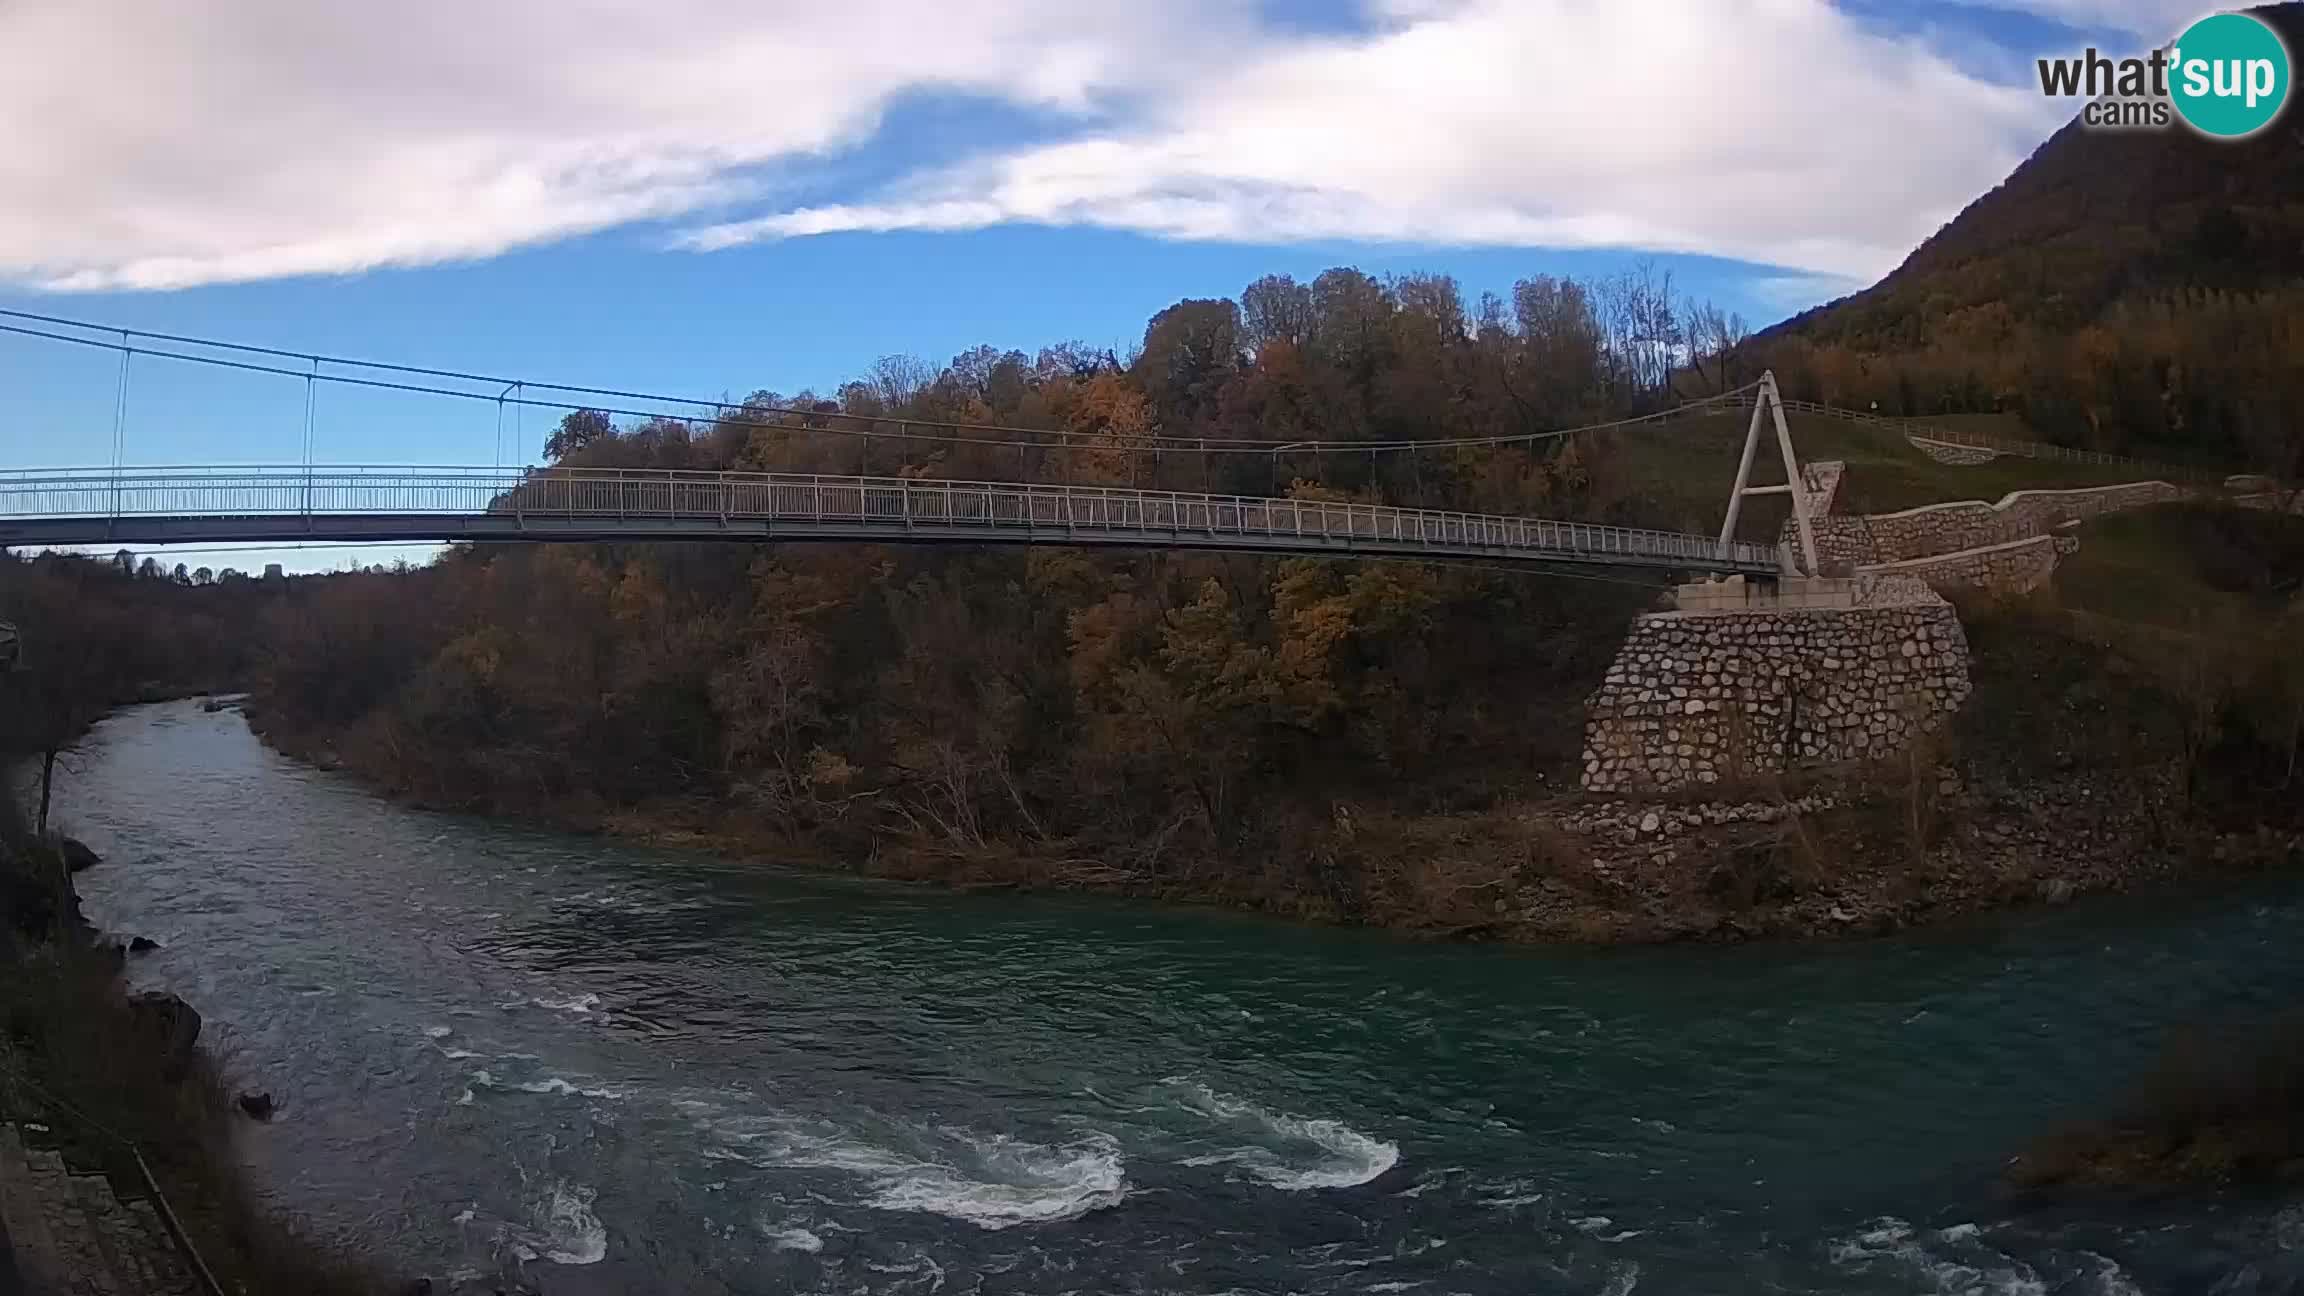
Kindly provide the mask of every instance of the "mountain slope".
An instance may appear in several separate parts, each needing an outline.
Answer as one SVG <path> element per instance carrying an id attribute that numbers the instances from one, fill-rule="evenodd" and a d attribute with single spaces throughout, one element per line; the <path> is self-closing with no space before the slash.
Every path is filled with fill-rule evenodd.
<path id="1" fill-rule="evenodd" d="M 1758 334 L 1755 349 L 1789 384 L 1819 398 L 1879 400 L 1882 410 L 1911 414 L 2016 409 L 2044 435 L 2105 448 L 2148 448 L 2263 459 L 2249 403 L 2290 399 L 2300 390 L 2275 353 L 2296 343 L 2295 320 L 2304 313 L 2304 109 L 2292 104 L 2274 127 L 2245 142 L 2213 142 L 2178 126 L 2156 131 L 2098 131 L 2069 123 L 1995 189 L 1980 197 L 1877 285 Z M 2292 49 L 2304 49 L 2304 2 L 2255 9 L 2281 29 Z"/>

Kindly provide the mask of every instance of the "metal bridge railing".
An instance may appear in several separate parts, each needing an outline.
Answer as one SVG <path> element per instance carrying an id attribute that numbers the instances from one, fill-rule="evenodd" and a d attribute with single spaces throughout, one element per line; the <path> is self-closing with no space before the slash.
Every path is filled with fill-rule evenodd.
<path id="1" fill-rule="evenodd" d="M 1342 502 L 1140 490 L 1132 488 L 873 477 L 567 468 L 512 470 L 452 467 L 355 466 L 319 468 L 256 466 L 0 472 L 0 520 L 440 514 L 504 518 L 517 530 L 532 520 L 765 524 L 771 536 L 777 523 L 843 524 L 896 537 L 910 530 L 1067 532 L 1138 536 L 1155 545 L 1163 534 L 1249 538 L 1278 547 L 1334 547 L 1335 542 L 1601 557 L 1773 571 L 1779 558 L 1773 545 L 1738 542 L 1725 548 L 1708 536 L 1563 521 Z"/>

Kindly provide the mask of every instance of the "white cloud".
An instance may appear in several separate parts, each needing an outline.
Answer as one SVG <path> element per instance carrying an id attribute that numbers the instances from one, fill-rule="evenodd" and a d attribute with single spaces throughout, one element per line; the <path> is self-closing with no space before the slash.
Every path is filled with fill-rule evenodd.
<path id="1" fill-rule="evenodd" d="M 1098 225 L 1184 239 L 1377 239 L 1496 245 L 1619 246 L 1723 254 L 1829 275 L 1876 274 L 2007 170 L 2056 122 L 2055 107 L 2023 88 L 1990 84 L 1909 42 L 1876 35 L 1820 0 L 1365 0 L 1368 34 L 1311 38 L 1256 26 L 1250 0 L 1166 0 L 1155 6 L 1016 0 L 961 6 L 948 0 L 653 0 L 407 0 L 391 6 L 293 0 L 15 0 L 0 13 L 0 276 L 63 288 L 165 287 L 466 259 L 631 223 L 767 207 L 768 215 L 693 227 L 684 242 L 701 249 L 839 230 L 965 229 L 1006 222 Z M 1074 132 L 1056 144 L 981 153 L 832 205 L 778 206 L 778 165 L 866 147 L 894 98 L 925 89 L 979 95 L 1053 114 Z M 2031 5 L 2139 9 L 2149 0 L 2030 0 Z"/>
<path id="2" fill-rule="evenodd" d="M 688 245 L 704 249 L 839 230 L 956 229 L 1007 221 L 1108 226 L 1185 239 L 1413 239 L 1465 244 L 1617 246 L 1718 254 L 1840 275 L 1876 275 L 2012 167 L 2061 114 L 2032 90 L 1982 82 L 1916 44 L 1875 35 L 1821 0 L 1654 0 L 1642 5 L 1571 0 L 1491 0 L 1443 8 L 1372 36 L 1276 46 L 1175 87 L 1140 121 L 1093 136 L 982 159 L 909 181 L 866 202 L 792 210 L 693 231 Z"/>
<path id="3" fill-rule="evenodd" d="M 763 164 L 830 154 L 864 142 L 894 96 L 928 89 L 978 94 L 1063 114 L 1092 114 L 1104 97 L 1222 59 L 1238 43 L 1244 0 L 1170 0 L 1155 8 L 1015 0 L 966 12 L 936 0 L 649 0 L 405 0 L 389 5 L 296 0 L 13 0 L 0 9 L 0 275 L 66 287 L 165 287 L 471 258 L 761 193 Z"/>

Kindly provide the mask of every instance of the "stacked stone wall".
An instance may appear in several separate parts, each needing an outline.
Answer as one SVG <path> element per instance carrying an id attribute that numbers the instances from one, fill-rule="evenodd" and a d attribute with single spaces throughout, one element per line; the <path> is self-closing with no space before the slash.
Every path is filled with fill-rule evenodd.
<path id="1" fill-rule="evenodd" d="M 2078 551 L 2078 537 L 2067 535 L 2043 535 L 2004 544 L 1963 550 L 1948 554 L 1862 568 L 1858 572 L 1864 576 L 1903 575 L 1920 579 L 1935 591 L 1968 587 L 2005 595 L 2028 593 L 2046 585 L 2053 576 L 2061 556 Z"/>
<path id="2" fill-rule="evenodd" d="M 1819 561 L 1829 567 L 1835 564 L 1861 565 L 1874 561 L 1877 551 L 1871 542 L 1862 517 L 1837 515 L 1812 518 L 1811 527 Z M 1787 543 L 1797 545 L 1796 527 L 1789 523 L 1786 530 L 1795 533 Z"/>
<path id="3" fill-rule="evenodd" d="M 1813 461 L 1802 465 L 1802 479 L 1805 486 L 1804 497 L 1820 561 L 1829 564 L 1840 562 L 1852 564 L 1863 559 L 1845 544 L 1836 543 L 1827 524 L 1838 502 L 1837 495 L 1845 475 L 1845 463 L 1838 461 Z M 1779 543 L 1796 557 L 1800 552 L 1797 518 L 1787 517 L 1780 530 Z"/>
<path id="4" fill-rule="evenodd" d="M 1937 462 L 1960 466 L 1975 466 L 1988 463 L 2000 457 L 2001 452 L 1996 449 L 1935 440 L 1915 435 L 1907 436 L 1908 442 L 1925 456 Z"/>
<path id="5" fill-rule="evenodd" d="M 1845 464 L 1840 461 L 1816 461 L 1803 465 L 1802 476 L 1807 488 L 1806 498 L 1812 519 L 1831 514 L 1837 506 L 1837 491 L 1845 475 Z"/>
<path id="6" fill-rule="evenodd" d="M 1589 706 L 1583 784 L 1594 792 L 1658 791 L 1892 754 L 1913 738 L 1937 728 L 1970 694 L 1967 643 L 1953 608 L 1931 594 L 1924 603 L 1825 611 L 1657 613 L 1640 616 Z"/>
<path id="7" fill-rule="evenodd" d="M 1862 564 L 1894 563 L 2042 536 L 2065 522 L 2095 517 L 2100 514 L 2188 498 L 2188 491 L 2165 481 L 2150 481 L 2095 488 L 2015 491 L 1995 504 L 1969 501 L 1932 505 L 1894 513 L 1821 517 L 1813 521 L 1820 558 Z M 1789 522 L 1785 542 L 1797 542 Z"/>

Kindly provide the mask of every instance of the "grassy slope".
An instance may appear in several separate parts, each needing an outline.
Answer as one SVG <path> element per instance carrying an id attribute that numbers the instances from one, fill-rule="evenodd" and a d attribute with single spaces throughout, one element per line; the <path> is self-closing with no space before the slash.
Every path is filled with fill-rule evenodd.
<path id="1" fill-rule="evenodd" d="M 2109 515 L 2081 528 L 2081 548 L 2060 563 L 2054 589 L 2066 608 L 2130 623 L 2188 632 L 2234 618 L 2274 615 L 2298 593 L 2294 574 L 2304 569 L 2304 519 L 2265 512 L 2172 505 Z"/>
<path id="2" fill-rule="evenodd" d="M 2000 606 L 1970 628 L 1979 691 L 1963 716 L 1969 747 L 1987 746 L 2009 772 L 2080 765 L 2096 771 L 2145 762 L 2181 749 L 2189 717 L 2183 680 L 2220 646 L 2214 624 L 2256 624 L 2284 603 L 2292 609 L 2304 561 L 2304 519 L 2172 505 L 2091 523 L 2083 548 L 2060 569 L 2053 597 L 2060 606 Z M 2174 1189 L 2240 1185 L 2293 1190 L 2304 1178 L 2304 1022 L 2291 1015 L 2213 1033 L 2197 1028 L 2180 1032 L 2134 1094 L 2113 1112 L 2037 1139 L 2010 1163 L 2005 1174 L 2017 1188 Z M 2295 801 L 2290 782 L 2210 759 L 2208 811 L 2273 824 Z M 2233 563 L 2235 535 L 2267 542 L 2264 564 Z M 2252 567 L 2286 582 L 2286 593 L 2233 580 Z M 2244 697 L 2230 701 L 2235 708 L 2281 710 L 2276 700 Z"/>
<path id="3" fill-rule="evenodd" d="M 1918 451 L 1901 435 L 1883 428 L 1812 415 L 1794 415 L 1787 422 L 1801 461 L 1838 460 L 1848 464 L 1838 507 L 1840 512 L 1880 513 L 1947 501 L 1996 500 L 2012 490 L 2085 487 L 2134 481 L 2146 476 L 2134 469 L 2004 457 L 1978 466 L 1939 463 Z M 1749 416 L 1718 415 L 1605 434 L 1600 455 L 1615 496 L 1602 502 L 1610 521 L 1704 532 L 1719 527 Z M 1739 531 L 1746 540 L 1773 540 L 1788 512 L 1782 498 L 1762 497 L 1748 501 Z M 1785 477 L 1771 435 L 1753 469 L 1753 485 L 1780 484 Z"/>
<path id="4" fill-rule="evenodd" d="M 1912 421 L 1916 430 L 1932 426 L 1958 432 L 1974 433 L 2015 441 L 2036 441 L 2045 439 L 2016 413 L 1965 413 L 1933 415 Z"/>

